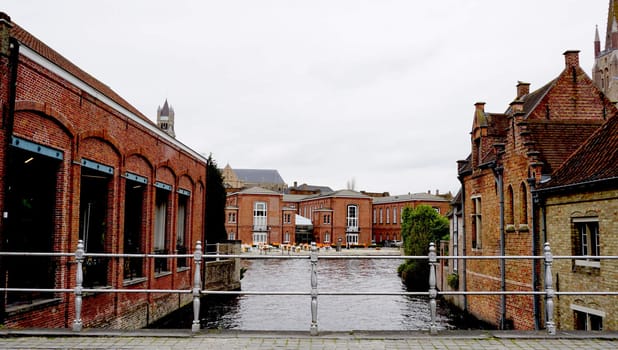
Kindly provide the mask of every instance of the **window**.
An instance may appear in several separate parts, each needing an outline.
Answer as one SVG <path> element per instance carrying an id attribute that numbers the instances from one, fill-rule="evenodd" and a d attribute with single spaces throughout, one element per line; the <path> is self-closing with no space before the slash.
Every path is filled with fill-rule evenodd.
<path id="1" fill-rule="evenodd" d="M 266 231 L 267 227 L 267 207 L 265 202 L 255 202 L 254 205 L 253 217 L 253 221 L 254 231 Z"/>
<path id="2" fill-rule="evenodd" d="M 291 214 L 284 214 L 284 224 L 290 224 L 291 222 Z"/>
<path id="3" fill-rule="evenodd" d="M 379 210 L 379 223 L 382 224 L 383 222 L 383 210 L 381 207 Z"/>
<path id="4" fill-rule="evenodd" d="M 386 209 L 386 223 L 389 224 L 390 222 L 390 209 L 388 206 Z"/>
<path id="5" fill-rule="evenodd" d="M 373 211 L 373 224 L 376 224 L 377 222 L 377 211 L 375 208 Z"/>
<path id="6" fill-rule="evenodd" d="M 527 225 L 528 221 L 527 222 L 528 216 L 527 194 L 526 184 L 522 182 L 520 188 L 520 195 L 521 205 L 520 220 L 519 224 L 522 225 Z"/>
<path id="7" fill-rule="evenodd" d="M 482 212 L 481 201 L 481 197 L 472 197 L 472 207 L 473 211 L 472 216 L 472 249 L 482 249 L 482 218 L 481 214 Z"/>
<path id="8" fill-rule="evenodd" d="M 324 243 L 330 243 L 331 239 L 331 236 L 329 232 L 326 232 L 324 236 Z"/>
<path id="9" fill-rule="evenodd" d="M 323 223 L 326 224 L 330 224 L 331 222 L 331 215 L 327 214 L 328 215 L 324 215 L 323 219 Z"/>
<path id="10" fill-rule="evenodd" d="M 188 250 L 185 244 L 188 242 L 187 235 L 187 221 L 188 216 L 187 205 L 189 197 L 185 195 L 179 195 L 178 199 L 177 218 L 177 227 L 176 248 L 177 254 L 186 254 Z M 187 258 L 177 258 L 177 267 L 182 268 L 187 267 Z"/>
<path id="11" fill-rule="evenodd" d="M 347 210 L 347 232 L 358 232 L 359 228 L 358 227 L 358 207 L 355 205 L 348 205 Z"/>
<path id="12" fill-rule="evenodd" d="M 236 213 L 234 212 L 229 212 L 228 215 L 228 223 L 236 223 Z"/>
<path id="13" fill-rule="evenodd" d="M 397 207 L 393 208 L 393 219 L 392 217 L 393 224 L 397 224 L 397 208 L 395 208 Z"/>
<path id="14" fill-rule="evenodd" d="M 573 255 L 580 256 L 600 256 L 600 236 L 599 231 L 598 218 L 575 218 L 573 221 L 574 234 L 573 232 Z M 575 266 L 584 266 L 600 268 L 600 261 L 597 259 L 592 259 L 587 258 L 583 259 L 575 259 Z"/>
<path id="15" fill-rule="evenodd" d="M 156 191 L 155 217 L 154 228 L 154 254 L 168 254 L 167 223 L 167 214 L 169 191 L 158 188 Z M 158 273 L 169 271 L 168 262 L 166 258 L 155 258 L 155 272 Z"/>
<path id="16" fill-rule="evenodd" d="M 290 241 L 290 233 L 286 231 L 284 234 L 283 242 L 284 244 L 288 244 Z"/>
<path id="17" fill-rule="evenodd" d="M 603 319 L 605 316 L 605 312 L 596 310 L 591 308 L 573 304 L 570 305 L 571 309 L 573 310 L 574 324 L 574 330 L 597 331 L 603 331 Z"/>
<path id="18" fill-rule="evenodd" d="M 233 232 L 229 232 L 228 235 L 228 240 L 235 240 L 236 238 L 236 234 Z"/>
<path id="19" fill-rule="evenodd" d="M 436 212 L 436 213 L 440 214 L 440 208 L 436 207 L 433 207 L 433 208 Z"/>
<path id="20" fill-rule="evenodd" d="M 514 215 L 513 190 L 512 186 L 509 185 L 507 190 L 505 210 L 505 223 L 508 225 L 513 225 L 514 223 Z"/>

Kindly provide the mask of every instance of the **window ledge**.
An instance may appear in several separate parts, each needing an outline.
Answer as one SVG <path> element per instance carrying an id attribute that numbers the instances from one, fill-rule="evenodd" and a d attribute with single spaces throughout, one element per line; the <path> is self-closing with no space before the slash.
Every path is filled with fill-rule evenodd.
<path id="1" fill-rule="evenodd" d="M 155 278 L 158 278 L 167 276 L 172 274 L 172 272 L 170 271 L 162 271 L 158 273 L 155 273 Z"/>
<path id="2" fill-rule="evenodd" d="M 520 232 L 529 232 L 530 230 L 528 225 L 526 224 L 520 224 L 518 230 Z"/>
<path id="3" fill-rule="evenodd" d="M 24 313 L 59 303 L 63 300 L 60 298 L 51 298 L 49 299 L 38 299 L 26 304 L 11 304 L 6 306 L 6 315 L 11 316 L 19 314 Z"/>
<path id="4" fill-rule="evenodd" d="M 184 267 L 178 267 L 176 271 L 178 272 L 182 272 L 185 271 L 190 270 L 190 267 L 186 266 Z"/>
<path id="5" fill-rule="evenodd" d="M 512 224 L 507 224 L 505 228 L 506 232 L 510 232 L 508 233 L 514 232 L 516 231 L 515 226 Z"/>
<path id="6" fill-rule="evenodd" d="M 600 268 L 600 261 L 590 260 L 583 260 L 579 259 L 581 260 L 575 260 L 575 266 L 587 267 L 596 268 Z"/>
<path id="7" fill-rule="evenodd" d="M 123 282 L 123 286 L 127 286 L 134 285 L 147 281 L 147 278 L 145 277 L 138 277 L 130 279 L 125 279 Z"/>

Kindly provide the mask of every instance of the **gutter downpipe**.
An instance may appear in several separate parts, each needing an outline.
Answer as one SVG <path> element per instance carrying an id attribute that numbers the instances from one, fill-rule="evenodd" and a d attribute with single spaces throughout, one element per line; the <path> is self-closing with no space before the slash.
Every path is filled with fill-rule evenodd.
<path id="1" fill-rule="evenodd" d="M 497 184 L 499 195 L 499 224 L 500 246 L 500 255 L 505 257 L 505 241 L 504 218 L 504 201 L 503 178 L 503 167 L 492 167 Z M 502 293 L 500 300 L 500 323 L 499 325 L 501 330 L 505 330 L 506 320 L 506 295 Z M 505 271 L 505 258 L 500 258 L 500 287 L 502 292 L 506 292 Z"/>
<path id="2" fill-rule="evenodd" d="M 531 222 L 532 224 L 530 228 L 532 240 L 531 244 L 532 256 L 536 256 L 539 255 L 539 251 L 537 241 L 538 241 L 537 224 L 537 218 L 535 214 L 538 207 L 542 212 L 541 217 L 544 217 L 544 207 L 540 205 L 539 196 L 535 189 L 536 182 L 536 178 L 529 178 L 528 182 L 532 199 Z M 533 310 L 535 331 L 540 329 L 540 316 L 539 312 L 540 308 L 539 306 L 540 300 L 539 295 L 534 294 L 533 297 Z M 535 259 L 532 262 L 532 283 L 533 291 L 538 291 L 539 281 L 539 276 L 537 269 L 541 262 Z"/>
<path id="3" fill-rule="evenodd" d="M 462 256 L 467 256 L 466 239 L 466 224 L 465 203 L 466 193 L 465 189 L 464 182 L 461 176 L 458 176 L 461 186 L 461 192 L 462 196 L 461 203 L 461 208 L 462 216 L 461 214 L 462 224 L 461 242 L 462 250 Z M 467 259 L 462 259 L 461 263 L 462 269 L 461 278 L 463 291 L 467 291 L 467 281 L 466 277 L 467 269 Z M 463 294 L 463 311 L 468 314 L 468 301 L 467 294 Z"/>

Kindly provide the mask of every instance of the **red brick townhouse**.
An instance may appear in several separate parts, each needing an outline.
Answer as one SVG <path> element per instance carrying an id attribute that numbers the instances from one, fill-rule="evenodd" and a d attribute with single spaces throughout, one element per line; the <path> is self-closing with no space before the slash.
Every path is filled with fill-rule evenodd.
<path id="1" fill-rule="evenodd" d="M 359 192 L 348 190 L 341 190 L 307 197 L 299 203 L 299 215 L 310 219 L 313 225 L 313 233 L 316 243 L 328 245 L 340 242 L 344 246 L 367 246 L 371 244 L 372 231 L 371 216 L 372 198 Z"/>
<path id="2" fill-rule="evenodd" d="M 471 137 L 471 152 L 467 159 L 458 162 L 458 174 L 462 187 L 461 191 L 462 223 L 457 225 L 459 233 L 456 255 L 541 255 L 545 228 L 542 224 L 540 207 L 534 203 L 532 194 L 539 185 L 551 178 L 556 171 L 586 140 L 603 123 L 617 112 L 616 107 L 596 86 L 580 66 L 578 51 L 566 51 L 564 69 L 557 77 L 536 91 L 529 92 L 529 84 L 519 82 L 514 100 L 503 113 L 487 113 L 483 103 L 477 103 L 473 118 Z M 471 291 L 543 291 L 541 261 L 504 260 L 467 260 L 458 262 L 459 288 Z M 503 328 L 528 329 L 543 328 L 544 310 L 541 297 L 521 296 L 468 296 L 462 303 L 468 311 L 479 318 Z"/>
<path id="3" fill-rule="evenodd" d="M 427 205 L 433 207 L 440 215 L 446 215 L 450 207 L 449 200 L 450 196 L 433 195 L 430 193 L 417 193 L 411 194 L 382 197 L 377 197 L 373 199 L 372 220 L 373 225 L 372 236 L 372 241 L 379 244 L 385 241 L 397 241 L 401 240 L 401 219 L 404 207 L 409 207 L 414 208 L 420 205 Z"/>
<path id="4" fill-rule="evenodd" d="M 196 240 L 203 240 L 203 223 L 206 165 L 204 158 L 167 134 L 107 86 L 85 72 L 10 20 L 8 15 L 0 12 L 0 210 L 3 214 L 0 221 L 1 251 L 74 252 L 80 239 L 84 241 L 86 253 L 160 253 L 191 252 Z M 116 288 L 188 289 L 192 284 L 191 266 L 186 259 L 158 259 L 88 257 L 84 263 L 84 287 Z M 102 293 L 84 296 L 81 316 L 84 327 L 102 326 L 120 328 L 142 327 L 190 301 L 190 295 L 166 294 Z M 41 292 L 19 293 L 3 293 L 0 312 L 5 327 L 70 327 L 75 316 L 73 294 Z M 74 259 L 65 257 L 4 257 L 1 261 L 3 285 L 14 288 L 74 288 L 76 273 Z"/>
<path id="5" fill-rule="evenodd" d="M 273 245 L 295 243 L 295 208 L 284 205 L 283 194 L 259 187 L 251 187 L 238 192 L 228 194 L 226 206 L 226 229 L 229 239 L 241 240 L 243 244 L 256 245 L 275 244 Z"/>

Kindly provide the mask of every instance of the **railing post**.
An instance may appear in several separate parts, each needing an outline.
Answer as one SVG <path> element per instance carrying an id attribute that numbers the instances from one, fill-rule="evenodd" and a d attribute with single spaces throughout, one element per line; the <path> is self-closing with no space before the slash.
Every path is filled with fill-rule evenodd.
<path id="1" fill-rule="evenodd" d="M 436 284 L 436 271 L 437 259 L 435 243 L 431 241 L 429 249 L 429 281 L 429 302 L 431 318 L 430 329 L 430 334 L 437 334 L 436 311 L 436 299 L 437 295 Z"/>
<path id="2" fill-rule="evenodd" d="M 75 254 L 76 264 L 76 279 L 74 291 L 75 299 L 75 317 L 72 328 L 74 332 L 78 332 L 82 330 L 81 310 L 82 308 L 83 271 L 84 251 L 84 247 L 83 240 L 79 240 Z"/>
<path id="3" fill-rule="evenodd" d="M 318 284 L 317 275 L 317 264 L 318 260 L 316 243 L 312 241 L 311 246 L 311 309 L 311 318 L 310 335 L 314 336 L 318 335 L 317 314 L 318 303 L 317 299 L 318 295 L 317 284 Z"/>
<path id="4" fill-rule="evenodd" d="M 192 332 L 198 332 L 200 329 L 200 305 L 201 275 L 200 268 L 202 261 L 202 248 L 201 241 L 197 241 L 196 244 L 194 254 L 194 282 L 192 291 L 193 297 L 193 305 L 194 319 L 192 323 Z"/>
<path id="5" fill-rule="evenodd" d="M 550 246 L 547 241 L 544 246 L 545 268 L 545 281 L 546 303 L 546 327 L 549 335 L 556 335 L 555 323 L 553 321 L 554 303 L 553 299 L 554 295 L 552 271 L 553 256 L 552 255 Z"/>
<path id="6" fill-rule="evenodd" d="M 216 261 L 218 261 L 221 259 L 217 256 L 219 255 L 220 255 L 220 243 L 216 243 L 216 255 L 217 255 Z"/>

